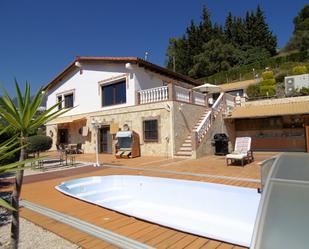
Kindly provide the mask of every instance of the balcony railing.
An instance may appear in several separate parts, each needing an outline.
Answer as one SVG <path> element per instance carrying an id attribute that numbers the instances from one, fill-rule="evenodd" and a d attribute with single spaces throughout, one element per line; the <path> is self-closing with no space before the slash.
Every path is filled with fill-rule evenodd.
<path id="1" fill-rule="evenodd" d="M 157 102 L 171 100 L 188 103 L 194 104 L 202 106 L 206 106 L 206 99 L 204 94 L 194 91 L 190 89 L 185 88 L 172 84 L 167 85 L 169 86 L 164 86 L 153 88 L 138 91 L 137 93 L 138 103 L 140 104 L 144 104 Z"/>
<path id="2" fill-rule="evenodd" d="M 142 104 L 157 102 L 168 100 L 169 96 L 168 95 L 168 87 L 166 86 L 161 86 L 163 87 L 159 87 L 143 90 L 139 91 L 139 103 Z"/>

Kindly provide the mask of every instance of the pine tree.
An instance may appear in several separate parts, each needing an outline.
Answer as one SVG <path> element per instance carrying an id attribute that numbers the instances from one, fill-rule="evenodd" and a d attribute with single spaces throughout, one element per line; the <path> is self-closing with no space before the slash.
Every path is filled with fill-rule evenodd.
<path id="1" fill-rule="evenodd" d="M 303 7 L 303 8 L 293 20 L 294 24 L 294 30 L 293 35 L 288 43 L 285 48 L 286 51 L 297 50 L 295 49 L 303 51 L 309 49 L 309 4 L 308 4 Z"/>
<path id="2" fill-rule="evenodd" d="M 212 38 L 212 33 L 213 29 L 212 25 L 211 16 L 209 11 L 205 5 L 204 4 L 202 11 L 202 20 L 199 26 L 200 40 L 201 44 L 206 43 Z"/>
<path id="3" fill-rule="evenodd" d="M 229 12 L 226 18 L 225 23 L 225 28 L 224 30 L 226 41 L 227 42 L 231 41 L 233 36 L 233 17 L 231 12 Z"/>

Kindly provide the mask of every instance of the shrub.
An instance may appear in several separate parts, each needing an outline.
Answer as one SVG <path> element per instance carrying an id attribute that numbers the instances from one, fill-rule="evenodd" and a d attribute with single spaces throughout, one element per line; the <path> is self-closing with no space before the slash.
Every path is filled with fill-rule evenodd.
<path id="1" fill-rule="evenodd" d="M 276 94 L 276 88 L 275 86 L 267 85 L 262 86 L 262 84 L 259 88 L 260 97 L 261 96 L 275 96 Z"/>
<path id="2" fill-rule="evenodd" d="M 48 150 L 51 148 L 52 144 L 52 140 L 50 137 L 42 135 L 36 135 L 27 138 L 27 152 L 30 153 L 37 153 Z"/>
<path id="3" fill-rule="evenodd" d="M 284 82 L 284 79 L 287 75 L 287 73 L 283 73 L 285 72 L 281 73 L 280 73 L 275 76 L 276 83 L 277 82 Z"/>
<path id="4" fill-rule="evenodd" d="M 299 90 L 299 91 L 302 96 L 309 95 L 309 88 L 303 87 Z"/>
<path id="5" fill-rule="evenodd" d="M 276 84 L 276 80 L 274 79 L 265 79 L 267 80 L 263 80 L 259 83 L 260 85 L 261 86 L 272 86 Z"/>
<path id="6" fill-rule="evenodd" d="M 247 97 L 254 98 L 259 96 L 259 86 L 255 84 L 251 84 L 253 85 L 249 85 L 246 90 L 246 94 L 249 96 Z"/>
<path id="7" fill-rule="evenodd" d="M 306 66 L 304 65 L 300 66 L 297 66 L 293 67 L 291 74 L 294 75 L 299 75 L 308 73 L 308 70 Z"/>
<path id="8" fill-rule="evenodd" d="M 273 79 L 274 77 L 273 71 L 264 71 L 262 74 L 263 81 L 264 80 Z"/>

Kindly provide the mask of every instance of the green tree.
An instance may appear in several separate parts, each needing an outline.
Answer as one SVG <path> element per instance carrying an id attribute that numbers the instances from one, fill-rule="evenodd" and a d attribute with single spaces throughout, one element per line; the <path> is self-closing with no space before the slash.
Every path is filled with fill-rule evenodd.
<path id="1" fill-rule="evenodd" d="M 306 4 L 303 8 L 293 20 L 294 24 L 294 31 L 292 36 L 290 40 L 284 49 L 286 51 L 298 50 L 303 51 L 309 49 L 309 4 Z"/>
<path id="2" fill-rule="evenodd" d="M 17 106 L 15 106 L 12 99 L 6 91 L 1 99 L 0 97 L 0 117 L 8 123 L 15 131 L 18 136 L 19 143 L 21 148 L 20 153 L 20 162 L 24 161 L 27 157 L 27 154 L 25 148 L 27 136 L 34 130 L 35 130 L 43 124 L 61 115 L 68 110 L 58 110 L 58 103 L 37 116 L 38 109 L 43 101 L 45 94 L 41 88 L 36 95 L 31 99 L 30 94 L 30 85 L 26 83 L 24 94 L 23 96 L 17 82 L 15 82 L 17 101 Z M 12 213 L 11 238 L 11 245 L 13 249 L 18 248 L 19 236 L 19 201 L 23 180 L 23 169 L 20 169 L 16 174 L 14 187 L 12 195 L 12 200 L 11 204 L 14 209 Z"/>
<path id="3" fill-rule="evenodd" d="M 193 67 L 189 72 L 189 75 L 193 77 L 201 77 L 204 75 L 208 75 L 213 74 L 220 71 L 227 70 L 237 63 L 237 58 L 236 53 L 237 49 L 231 44 L 225 44 L 221 42 L 223 41 L 216 39 L 211 40 L 203 46 L 203 53 L 200 54 L 194 57 L 194 61 L 195 63 Z"/>

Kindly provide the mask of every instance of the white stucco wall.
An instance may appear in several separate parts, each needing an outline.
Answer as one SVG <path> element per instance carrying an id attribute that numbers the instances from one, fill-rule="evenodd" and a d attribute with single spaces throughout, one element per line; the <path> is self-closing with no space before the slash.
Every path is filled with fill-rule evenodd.
<path id="1" fill-rule="evenodd" d="M 124 63 L 119 64 L 113 63 L 114 64 L 100 63 L 96 64 L 83 64 L 81 75 L 78 67 L 48 92 L 47 101 L 47 108 L 55 104 L 56 104 L 58 94 L 64 93 L 69 91 L 74 90 L 74 105 L 76 107 L 64 115 L 74 115 L 92 112 L 101 111 L 122 107 L 131 106 L 135 105 L 135 92 L 141 89 L 144 89 L 162 86 L 163 82 L 162 77 L 158 74 L 149 71 L 134 65 L 132 69 L 127 69 Z M 101 98 L 99 82 L 116 77 L 120 77 L 121 76 L 127 76 L 127 89 L 126 104 L 117 105 L 105 107 L 101 107 Z"/>

